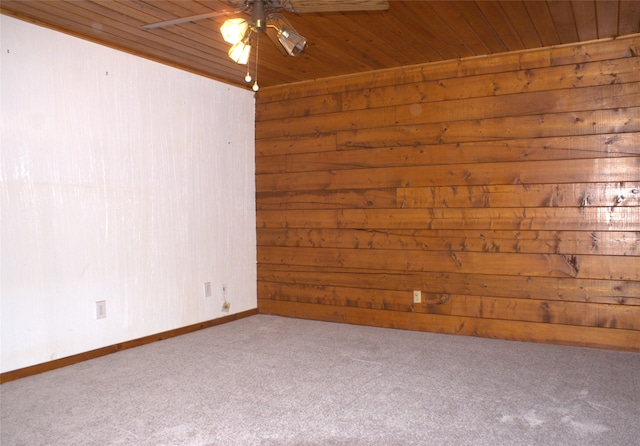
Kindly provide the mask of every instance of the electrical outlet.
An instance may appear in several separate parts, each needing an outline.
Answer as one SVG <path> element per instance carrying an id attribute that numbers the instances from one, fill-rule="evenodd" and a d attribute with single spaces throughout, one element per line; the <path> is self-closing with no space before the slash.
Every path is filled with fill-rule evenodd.
<path id="1" fill-rule="evenodd" d="M 205 282 L 204 285 L 204 297 L 211 297 L 212 295 L 212 293 L 211 282 Z"/>
<path id="2" fill-rule="evenodd" d="M 421 290 L 413 290 L 413 303 L 421 303 Z"/>
<path id="3" fill-rule="evenodd" d="M 104 300 L 100 301 L 96 301 L 96 319 L 101 319 L 106 318 L 106 302 L 107 301 Z"/>
<path id="4" fill-rule="evenodd" d="M 224 312 L 229 312 L 230 310 L 230 306 L 231 304 L 229 302 L 225 301 L 222 305 L 222 309 L 220 309 Z"/>

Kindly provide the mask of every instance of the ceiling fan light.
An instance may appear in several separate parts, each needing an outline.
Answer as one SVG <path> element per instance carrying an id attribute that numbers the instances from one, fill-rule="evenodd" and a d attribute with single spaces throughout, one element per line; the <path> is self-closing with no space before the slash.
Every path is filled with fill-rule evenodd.
<path id="1" fill-rule="evenodd" d="M 295 56 L 301 52 L 305 49 L 307 44 L 307 40 L 296 32 L 285 28 L 278 30 L 278 39 L 281 44 L 286 51 L 290 56 Z"/>
<path id="2" fill-rule="evenodd" d="M 246 33 L 249 27 L 247 21 L 241 18 L 232 18 L 226 20 L 223 24 L 220 29 L 223 39 L 230 44 L 234 45 L 241 41 Z"/>
<path id="3" fill-rule="evenodd" d="M 240 41 L 233 45 L 228 52 L 228 56 L 235 62 L 242 65 L 246 65 L 249 59 L 251 48 L 250 44 L 245 43 L 244 41 Z"/>
<path id="4" fill-rule="evenodd" d="M 281 14 L 275 13 L 269 15 L 269 26 L 278 33 L 274 36 L 270 36 L 273 40 L 277 39 L 286 52 L 291 56 L 295 56 L 305 49 L 307 45 L 307 40 L 297 32 L 291 23 Z"/>

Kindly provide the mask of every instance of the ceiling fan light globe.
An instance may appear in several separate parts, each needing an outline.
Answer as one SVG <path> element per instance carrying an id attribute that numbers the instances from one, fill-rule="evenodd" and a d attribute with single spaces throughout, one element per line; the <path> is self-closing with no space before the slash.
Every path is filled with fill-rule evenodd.
<path id="1" fill-rule="evenodd" d="M 297 33 L 293 31 L 285 29 L 278 30 L 278 39 L 280 43 L 286 51 L 290 56 L 296 56 L 306 48 L 307 44 L 307 40 L 303 37 Z"/>
<path id="2" fill-rule="evenodd" d="M 221 33 L 224 40 L 230 44 L 234 45 L 242 40 L 246 33 L 249 27 L 247 21 L 241 18 L 232 18 L 226 20 L 220 28 Z"/>
<path id="3" fill-rule="evenodd" d="M 251 46 L 241 41 L 231 47 L 228 52 L 228 56 L 235 62 L 242 65 L 246 65 L 248 62 L 250 54 Z"/>

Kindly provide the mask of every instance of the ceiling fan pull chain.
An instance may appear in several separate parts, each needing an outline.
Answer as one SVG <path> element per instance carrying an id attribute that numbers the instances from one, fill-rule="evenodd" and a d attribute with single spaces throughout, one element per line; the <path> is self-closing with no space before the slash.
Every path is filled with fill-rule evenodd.
<path id="1" fill-rule="evenodd" d="M 259 90 L 258 79 L 258 63 L 259 43 L 259 33 L 256 33 L 256 41 L 255 62 L 255 80 L 254 84 L 252 88 L 255 93 Z"/>

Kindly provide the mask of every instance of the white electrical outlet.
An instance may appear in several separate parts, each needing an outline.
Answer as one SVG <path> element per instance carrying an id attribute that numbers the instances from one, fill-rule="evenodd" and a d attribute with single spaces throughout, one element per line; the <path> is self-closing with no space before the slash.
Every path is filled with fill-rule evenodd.
<path id="1" fill-rule="evenodd" d="M 205 282 L 204 285 L 204 297 L 211 297 L 212 295 L 212 291 L 211 282 Z"/>
<path id="2" fill-rule="evenodd" d="M 413 290 L 413 303 L 421 303 L 421 290 Z"/>
<path id="3" fill-rule="evenodd" d="M 100 301 L 96 301 L 96 319 L 99 319 L 106 318 L 106 302 L 107 301 L 104 300 Z"/>

